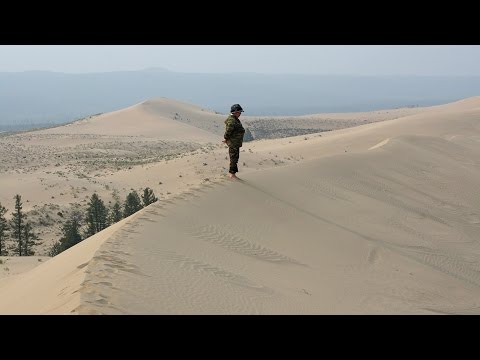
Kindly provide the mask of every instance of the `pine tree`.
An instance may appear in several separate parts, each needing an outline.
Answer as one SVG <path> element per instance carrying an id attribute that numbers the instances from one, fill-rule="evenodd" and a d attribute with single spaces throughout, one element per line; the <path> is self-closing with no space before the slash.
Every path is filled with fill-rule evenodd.
<path id="1" fill-rule="evenodd" d="M 118 222 L 123 219 L 122 207 L 120 203 L 119 202 L 115 202 L 111 210 L 110 215 L 111 213 L 110 219 L 110 223 L 113 224 Z"/>
<path id="2" fill-rule="evenodd" d="M 144 192 L 142 196 L 142 199 L 144 206 L 145 207 L 152 203 L 153 203 L 159 200 L 155 197 L 153 190 L 148 187 L 144 189 Z"/>
<path id="3" fill-rule="evenodd" d="M 77 244 L 83 240 L 80 233 L 81 223 L 81 215 L 77 212 L 73 212 L 63 226 L 62 229 L 63 236 L 59 240 L 61 252 Z"/>
<path id="4" fill-rule="evenodd" d="M 4 216 L 8 210 L 0 204 L 0 256 L 4 256 L 8 255 L 6 248 L 6 241 L 8 237 L 7 234 L 8 224 L 6 219 Z"/>
<path id="5" fill-rule="evenodd" d="M 12 232 L 12 236 L 13 240 L 17 242 L 16 246 L 12 247 L 15 253 L 20 256 L 24 255 L 23 252 L 24 247 L 23 243 L 24 235 L 24 230 L 26 222 L 26 215 L 22 211 L 22 207 L 21 196 L 17 194 L 14 198 L 15 200 L 15 211 L 12 215 L 12 219 L 10 221 L 10 227 Z"/>
<path id="6" fill-rule="evenodd" d="M 135 190 L 133 191 L 127 195 L 124 207 L 124 217 L 127 217 L 142 209 L 143 207 L 139 196 L 137 192 Z"/>
<path id="7" fill-rule="evenodd" d="M 95 192 L 90 199 L 89 205 L 87 209 L 87 217 L 86 215 L 87 229 L 85 234 L 87 238 L 88 237 L 93 235 L 104 229 L 109 226 L 108 221 L 108 210 L 104 204 L 104 203 Z"/>
<path id="8" fill-rule="evenodd" d="M 31 224 L 27 221 L 23 229 L 23 255 L 26 256 L 31 256 L 35 254 L 35 251 L 33 250 L 33 246 L 42 244 L 40 243 L 42 242 L 36 241 L 39 240 L 38 236 L 33 232 Z"/>
<path id="9" fill-rule="evenodd" d="M 113 192 L 112 196 L 115 202 L 114 203 L 112 208 L 110 212 L 110 223 L 113 224 L 123 219 L 122 207 L 120 201 L 119 194 L 118 196 L 118 191 L 115 189 Z"/>
<path id="10" fill-rule="evenodd" d="M 49 256 L 53 257 L 57 255 L 63 251 L 61 243 L 58 241 L 56 241 L 52 246 L 48 254 Z"/>

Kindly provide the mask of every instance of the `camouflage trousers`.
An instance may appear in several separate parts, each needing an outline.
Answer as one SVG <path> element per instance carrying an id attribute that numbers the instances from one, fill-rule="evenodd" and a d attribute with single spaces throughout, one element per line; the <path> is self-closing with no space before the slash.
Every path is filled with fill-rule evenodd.
<path id="1" fill-rule="evenodd" d="M 235 147 L 229 147 L 229 152 L 230 164 L 229 173 L 230 173 L 234 174 L 238 172 L 238 166 L 237 166 L 239 159 L 239 155 L 240 149 Z"/>

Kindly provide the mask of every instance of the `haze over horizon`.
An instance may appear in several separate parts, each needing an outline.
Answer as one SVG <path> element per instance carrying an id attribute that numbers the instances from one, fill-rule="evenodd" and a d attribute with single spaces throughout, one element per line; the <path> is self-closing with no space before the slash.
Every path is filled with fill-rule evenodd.
<path id="1" fill-rule="evenodd" d="M 480 46 L 447 45 L 443 46 L 397 45 L 184 45 L 36 45 L 0 46 L 0 130 L 22 129 L 68 122 L 95 114 L 118 110 L 148 100 L 162 97 L 186 102 L 222 113 L 226 113 L 232 103 L 241 103 L 249 114 L 255 116 L 285 116 L 335 112 L 354 112 L 417 106 L 431 106 L 480 95 Z"/>
<path id="2" fill-rule="evenodd" d="M 173 72 L 196 73 L 219 73 L 304 74 L 329 75 L 392 76 L 398 75 L 439 76 L 480 76 L 480 45 L 474 45 L 0 45 L 0 72 L 47 71 L 69 73 L 92 73 L 122 71 L 135 71 L 155 68 Z"/>

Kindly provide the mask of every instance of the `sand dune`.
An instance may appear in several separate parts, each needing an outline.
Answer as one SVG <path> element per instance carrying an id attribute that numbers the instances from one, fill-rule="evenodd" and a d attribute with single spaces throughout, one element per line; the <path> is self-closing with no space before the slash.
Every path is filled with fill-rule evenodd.
<path id="1" fill-rule="evenodd" d="M 139 175 L 163 174 L 173 182 L 179 172 L 184 174 L 181 184 L 171 185 L 172 194 L 62 253 L 11 280 L 0 280 L 0 313 L 12 314 L 480 314 L 480 217 L 478 185 L 480 179 L 480 97 L 432 108 L 390 120 L 324 133 L 247 143 L 241 154 L 240 181 L 230 181 L 218 174 L 226 164 L 224 147 L 214 147 L 207 153 L 200 152 L 165 163 L 151 163 L 147 169 L 123 173 L 117 184 L 134 182 Z"/>
<path id="2" fill-rule="evenodd" d="M 163 199 L 207 182 L 223 179 L 228 167 L 225 148 L 221 143 L 223 135 L 225 114 L 219 114 L 188 103 L 162 98 L 148 100 L 115 112 L 93 116 L 65 125 L 43 130 L 24 132 L 0 137 L 0 173 L 0 202 L 11 211 L 14 207 L 14 194 L 22 195 L 23 208 L 43 242 L 36 250 L 36 255 L 47 255 L 50 247 L 60 237 L 62 224 L 72 211 L 85 208 L 90 196 L 95 192 L 108 204 L 113 201 L 112 191 L 117 190 L 122 200 L 133 189 L 140 192 L 148 186 Z M 405 108 L 362 113 L 328 114 L 314 114 L 308 117 L 241 117 L 244 124 L 249 126 L 254 122 L 253 131 L 267 129 L 271 136 L 282 137 L 296 132 L 329 130 L 388 120 L 401 116 L 430 111 L 434 108 Z M 280 143 L 257 141 L 246 144 L 242 151 L 242 171 L 254 171 L 299 162 L 308 156 L 303 149 L 303 137 L 290 137 Z M 282 146 L 296 144 L 300 147 L 295 154 L 290 152 L 295 146 Z M 315 137 L 321 134 L 312 134 L 308 137 Z M 274 152 L 268 150 L 273 145 Z"/>
<path id="3" fill-rule="evenodd" d="M 125 109 L 91 117 L 62 126 L 57 127 L 36 132 L 36 134 L 96 134 L 110 136 L 133 136 L 152 137 L 163 140 L 175 140 L 205 142 L 218 141 L 218 137 L 209 132 L 200 130 L 199 128 L 176 120 L 179 115 L 172 110 L 181 108 L 187 117 L 193 115 L 196 119 L 201 109 L 188 104 L 168 101 L 169 106 L 166 106 L 165 102 L 160 99 L 156 101 L 152 100 L 143 102 Z M 160 107 L 162 111 L 157 110 Z"/>

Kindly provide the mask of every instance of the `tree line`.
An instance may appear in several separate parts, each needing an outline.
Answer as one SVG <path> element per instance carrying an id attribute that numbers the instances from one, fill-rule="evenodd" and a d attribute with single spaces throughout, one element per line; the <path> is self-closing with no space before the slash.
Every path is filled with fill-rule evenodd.
<path id="1" fill-rule="evenodd" d="M 153 190 L 147 187 L 141 196 L 134 190 L 127 195 L 125 201 L 121 202 L 117 191 L 113 192 L 114 203 L 111 207 L 107 207 L 99 195 L 95 193 L 91 196 L 85 212 L 73 211 L 62 226 L 62 237 L 53 244 L 49 251 L 48 256 L 54 256 L 62 252 L 115 223 L 131 215 L 158 200 L 155 196 Z M 5 256 L 11 254 L 21 256 L 30 256 L 35 254 L 34 246 L 41 244 L 39 237 L 34 233 L 31 222 L 28 221 L 27 216 L 22 210 L 22 202 L 21 197 L 18 193 L 15 197 L 15 208 L 9 221 L 5 216 L 8 211 L 0 202 L 0 256 Z"/>

